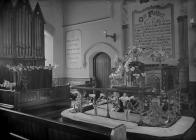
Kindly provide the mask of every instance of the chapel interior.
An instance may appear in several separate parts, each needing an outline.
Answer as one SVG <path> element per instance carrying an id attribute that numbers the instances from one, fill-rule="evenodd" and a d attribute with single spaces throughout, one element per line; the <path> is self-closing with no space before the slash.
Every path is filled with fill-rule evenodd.
<path id="1" fill-rule="evenodd" d="M 1 131 L 0 138 L 18 140 L 78 140 L 82 139 L 89 140 L 107 140 L 158 139 L 192 140 L 196 138 L 196 63 L 196 0 L 191 0 L 0 0 L 0 123 Z"/>

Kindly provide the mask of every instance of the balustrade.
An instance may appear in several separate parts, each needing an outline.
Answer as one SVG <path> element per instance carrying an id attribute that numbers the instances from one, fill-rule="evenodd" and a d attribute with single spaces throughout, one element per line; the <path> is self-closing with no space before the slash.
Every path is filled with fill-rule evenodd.
<path id="1" fill-rule="evenodd" d="M 79 110 L 77 111 L 85 113 L 90 111 L 86 110 L 88 109 L 84 109 L 87 105 L 83 105 L 90 102 L 88 101 L 84 101 L 84 93 L 87 91 L 94 91 L 94 92 L 91 93 L 96 93 L 95 91 L 99 91 L 104 95 L 105 102 L 99 102 L 101 98 L 101 97 L 96 100 L 96 102 L 94 98 L 94 101 L 89 104 L 90 105 L 92 105 L 94 110 L 92 115 L 104 116 L 108 118 L 112 118 L 117 119 L 128 121 L 132 121 L 131 116 L 131 115 L 136 114 L 136 116 L 138 116 L 136 120 L 138 124 L 138 125 L 159 126 L 169 126 L 175 122 L 176 121 L 177 121 L 181 114 L 180 113 L 180 88 L 176 88 L 174 89 L 166 91 L 168 92 L 162 91 L 161 93 L 157 94 L 153 92 L 152 88 L 148 87 L 144 88 L 137 87 L 105 88 L 97 88 L 77 86 L 73 86 L 72 89 L 77 89 L 79 92 L 79 96 L 81 97 L 79 101 L 80 103 Z M 115 93 L 119 93 L 121 95 L 115 99 L 120 100 L 118 103 L 114 100 L 114 96 L 117 96 L 113 94 Z M 119 106 L 120 109 L 121 107 L 121 111 L 113 109 L 115 106 L 113 105 Z M 112 115 L 114 115 L 113 111 L 116 112 L 120 113 L 119 115 L 115 116 Z M 120 118 L 116 116 L 121 116 L 122 116 L 122 112 L 124 112 L 124 118 L 120 117 Z M 105 108 L 104 112 L 99 111 L 100 109 L 101 108 Z M 114 104 L 116 103 L 119 105 Z"/>

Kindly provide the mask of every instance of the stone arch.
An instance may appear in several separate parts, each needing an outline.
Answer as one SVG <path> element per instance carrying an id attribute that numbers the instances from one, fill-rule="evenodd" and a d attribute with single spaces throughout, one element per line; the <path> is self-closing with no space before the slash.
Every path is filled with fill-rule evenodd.
<path id="1" fill-rule="evenodd" d="M 88 62 L 89 66 L 89 73 L 91 77 L 93 74 L 93 59 L 96 54 L 103 52 L 105 53 L 110 57 L 111 61 L 111 66 L 114 65 L 115 56 L 116 58 L 119 54 L 118 50 L 113 46 L 110 44 L 103 42 L 99 42 L 97 43 L 96 43 L 90 46 L 89 49 L 86 50 L 84 54 L 83 61 L 83 65 L 85 68 Z"/>

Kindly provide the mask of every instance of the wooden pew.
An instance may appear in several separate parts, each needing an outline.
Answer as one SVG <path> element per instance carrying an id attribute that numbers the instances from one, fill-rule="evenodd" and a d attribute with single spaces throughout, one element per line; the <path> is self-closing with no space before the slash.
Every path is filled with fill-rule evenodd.
<path id="1" fill-rule="evenodd" d="M 1 125 L 0 126 L 3 133 L 6 137 L 6 138 L 13 139 L 20 139 L 43 140 L 47 139 L 48 140 L 78 140 L 82 139 L 89 140 L 125 140 L 126 138 L 126 129 L 124 125 L 120 125 L 114 128 L 109 128 L 97 125 L 92 124 L 88 125 L 81 125 L 74 123 L 62 123 L 46 119 L 23 113 L 8 109 L 4 107 L 0 107 L 0 121 Z"/>

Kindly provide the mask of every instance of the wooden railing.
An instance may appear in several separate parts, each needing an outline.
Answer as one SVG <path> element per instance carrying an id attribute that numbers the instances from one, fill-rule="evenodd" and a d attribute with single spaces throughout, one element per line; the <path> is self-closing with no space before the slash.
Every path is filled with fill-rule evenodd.
<path id="1" fill-rule="evenodd" d="M 96 94 L 97 91 L 104 94 L 106 96 L 107 100 L 107 117 L 110 118 L 109 111 L 109 105 L 108 105 L 110 101 L 109 96 L 111 96 L 114 92 L 118 92 L 121 97 L 123 93 L 125 93 L 129 96 L 136 96 L 140 98 L 140 100 L 144 100 L 144 97 L 147 95 L 156 96 L 156 95 L 152 93 L 152 89 L 149 87 L 141 87 L 143 88 L 135 87 L 121 87 L 105 88 L 97 88 L 81 86 L 72 86 L 71 89 L 75 89 L 78 90 L 81 95 L 82 95 L 79 100 L 77 104 L 79 112 L 83 112 L 87 109 L 83 108 L 83 95 L 88 92 L 91 91 L 91 92 Z M 97 106 L 96 103 L 97 105 L 96 101 L 97 99 L 94 98 L 93 105 Z"/>
<path id="2" fill-rule="evenodd" d="M 113 128 L 109 128 L 93 124 L 81 123 L 76 123 L 66 122 L 62 123 L 45 119 L 31 115 L 26 114 L 8 109 L 0 107 L 0 115 L 1 113 L 0 121 L 1 125 L 0 126 L 3 133 L 6 137 L 3 137 L 9 139 L 15 137 L 13 138 L 21 139 L 42 140 L 75 140 L 85 139 L 86 140 L 115 140 L 119 139 L 118 134 L 117 132 L 121 131 L 120 135 L 124 134 L 124 136 L 120 139 L 125 140 L 126 136 L 126 132 L 125 127 L 124 125 L 120 125 L 117 127 Z"/>
<path id="3" fill-rule="evenodd" d="M 112 94 L 114 93 L 112 92 L 117 92 L 121 94 L 118 98 L 118 100 L 122 99 L 125 105 L 125 97 L 128 102 L 129 99 L 129 105 L 126 106 L 122 103 L 118 102 L 118 106 L 123 110 L 126 108 L 129 108 L 129 110 L 135 113 L 140 115 L 140 117 L 149 115 L 152 112 L 157 112 L 148 118 L 153 120 L 154 117 L 155 119 L 156 113 L 162 114 L 158 116 L 161 117 L 159 118 L 164 117 L 165 113 L 170 120 L 170 122 L 166 124 L 169 126 L 177 120 L 180 115 L 180 108 L 181 110 L 180 103 L 180 88 L 178 87 L 174 89 L 169 90 L 158 93 L 154 93 L 151 88 L 145 87 L 146 88 L 132 87 L 125 87 L 103 88 L 94 88 L 90 87 L 75 86 L 70 88 L 76 89 L 78 90 L 80 94 L 79 99 L 78 97 L 76 103 L 74 106 L 75 111 L 80 112 L 85 112 L 85 107 L 89 105 L 89 99 L 84 99 L 83 95 L 86 91 L 90 90 L 94 92 L 96 95 L 96 91 L 99 91 L 105 95 L 105 103 L 107 104 L 106 108 L 107 118 L 110 118 L 110 114 L 109 105 L 110 103 L 114 103 L 112 98 L 117 95 Z M 94 115 L 97 115 L 97 106 L 100 105 L 99 100 L 99 99 L 94 98 L 92 104 L 94 108 Z M 144 123 L 148 124 L 150 126 L 157 126 L 152 123 L 148 123 L 148 121 L 144 120 Z M 131 97 L 129 96 L 133 96 L 134 100 L 135 103 L 133 105 L 133 99 L 131 102 L 131 99 L 126 97 Z M 171 117 L 169 113 L 168 114 L 169 111 L 173 113 Z M 136 103 L 137 101 L 137 107 L 133 107 Z M 122 95 L 122 93 L 126 93 L 126 95 Z M 165 112 L 168 111 L 167 113 Z"/>
<path id="4" fill-rule="evenodd" d="M 135 87 L 121 87 L 105 88 L 95 88 L 91 87 L 79 86 L 72 86 L 71 89 L 76 89 L 81 92 L 84 93 L 82 92 L 89 91 L 99 91 L 103 93 L 114 93 L 112 92 L 126 93 L 132 95 L 138 95 L 140 93 L 148 95 L 153 95 L 151 91 L 152 91 L 151 87 L 141 87 L 143 88 Z"/>

